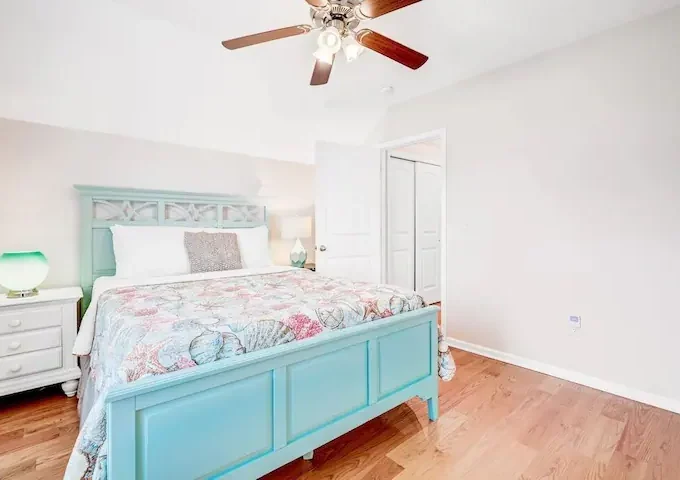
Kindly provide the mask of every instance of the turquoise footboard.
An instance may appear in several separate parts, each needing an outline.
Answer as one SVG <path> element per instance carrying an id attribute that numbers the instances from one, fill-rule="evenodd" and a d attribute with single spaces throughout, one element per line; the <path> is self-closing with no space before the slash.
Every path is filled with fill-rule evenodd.
<path id="1" fill-rule="evenodd" d="M 140 479 L 192 479 L 196 478 L 255 479 L 305 454 L 415 396 L 427 400 L 430 419 L 436 420 L 438 412 L 437 340 L 437 307 L 431 307 L 314 338 L 136 382 L 115 388 L 107 396 L 108 473 L 111 480 Z"/>

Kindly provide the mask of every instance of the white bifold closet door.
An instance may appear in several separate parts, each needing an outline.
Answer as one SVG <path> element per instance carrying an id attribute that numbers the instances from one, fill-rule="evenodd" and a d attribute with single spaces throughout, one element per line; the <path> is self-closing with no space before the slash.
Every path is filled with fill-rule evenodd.
<path id="1" fill-rule="evenodd" d="M 417 291 L 428 304 L 441 301 L 441 200 L 442 190 L 441 167 L 424 163 L 388 157 L 386 181 L 387 221 L 387 282 L 398 286 Z"/>
<path id="2" fill-rule="evenodd" d="M 415 278 L 415 290 L 424 298 L 425 302 L 429 304 L 441 301 L 441 218 L 442 188 L 441 167 L 416 161 L 415 166 L 416 213 L 415 260 L 416 265 Z"/>
<path id="3" fill-rule="evenodd" d="M 390 156 L 387 167 L 387 260 L 387 269 L 388 283 L 411 290 L 415 290 L 415 207 L 415 163 Z"/>

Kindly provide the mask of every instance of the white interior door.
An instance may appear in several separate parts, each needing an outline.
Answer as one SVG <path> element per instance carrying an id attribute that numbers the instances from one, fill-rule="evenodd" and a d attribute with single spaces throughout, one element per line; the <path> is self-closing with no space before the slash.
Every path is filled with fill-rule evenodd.
<path id="1" fill-rule="evenodd" d="M 425 302 L 429 304 L 441 301 L 441 236 L 442 180 L 441 167 L 425 163 L 417 162 L 415 166 L 416 214 L 415 213 L 416 225 L 415 259 L 416 267 L 416 291 L 424 298 Z"/>
<path id="2" fill-rule="evenodd" d="M 316 261 L 317 271 L 324 275 L 345 277 L 354 280 L 379 283 L 381 279 L 381 179 L 380 150 L 376 148 L 348 146 L 323 142 L 318 142 L 316 149 Z"/>
<path id="3" fill-rule="evenodd" d="M 415 162 L 405 160 L 389 156 L 387 163 L 386 181 L 387 209 L 387 283 L 405 288 L 409 290 L 415 290 L 415 202 Z"/>

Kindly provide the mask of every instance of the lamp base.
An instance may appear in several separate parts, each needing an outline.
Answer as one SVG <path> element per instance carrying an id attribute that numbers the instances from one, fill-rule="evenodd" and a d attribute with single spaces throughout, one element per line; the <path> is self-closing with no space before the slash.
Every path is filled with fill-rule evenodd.
<path id="1" fill-rule="evenodd" d="M 303 246 L 298 238 L 290 254 L 291 265 L 295 267 L 300 268 L 304 267 L 307 259 L 307 253 Z"/>
<path id="2" fill-rule="evenodd" d="M 23 290 L 10 290 L 7 294 L 7 298 L 25 298 L 30 297 L 37 296 L 39 292 L 38 292 L 37 288 L 33 288 L 35 289 Z"/>

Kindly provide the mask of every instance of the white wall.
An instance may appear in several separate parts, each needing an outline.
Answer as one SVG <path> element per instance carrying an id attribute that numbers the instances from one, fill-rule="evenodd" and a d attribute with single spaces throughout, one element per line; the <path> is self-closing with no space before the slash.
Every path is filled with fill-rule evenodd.
<path id="1" fill-rule="evenodd" d="M 442 160 L 441 139 L 434 139 L 415 143 L 389 150 L 389 154 L 401 158 L 414 161 L 418 161 L 437 165 L 441 165 Z"/>
<path id="2" fill-rule="evenodd" d="M 217 193 L 254 197 L 266 204 L 269 210 L 273 257 L 276 263 L 287 264 L 292 242 L 280 240 L 278 230 L 279 216 L 287 214 L 313 215 L 315 170 L 313 166 L 152 142 L 111 135 L 73 130 L 16 121 L 0 119 L 0 251 L 37 249 L 44 252 L 50 262 L 50 273 L 45 285 L 79 285 L 79 219 L 78 196 L 72 185 L 81 184 Z M 313 261 L 313 238 L 304 242 Z"/>
<path id="3" fill-rule="evenodd" d="M 664 13 L 392 108 L 387 117 L 385 141 L 440 128 L 447 127 L 448 243 L 448 336 L 680 401 L 680 235 L 680 8 Z M 568 324 L 568 315 L 582 315 L 582 330 L 572 333 Z"/>
<path id="4" fill-rule="evenodd" d="M 313 164 L 314 141 L 321 139 L 362 142 L 367 131 L 374 127 L 384 109 L 361 106 L 325 108 L 328 97 L 349 98 L 365 69 L 336 68 L 333 82 L 320 90 L 309 87 L 316 37 L 290 39 L 236 52 L 224 50 L 220 42 L 230 35 L 238 35 L 298 24 L 307 17 L 310 7 L 300 0 L 283 9 L 276 7 L 280 0 L 269 0 L 256 6 L 218 0 L 197 2 L 80 0 L 0 0 L 0 117 L 189 146 Z M 354 81 L 343 81 L 342 71 L 360 76 Z M 197 21 L 195 31 L 179 26 Z M 168 14 L 174 21 L 162 18 Z"/>

